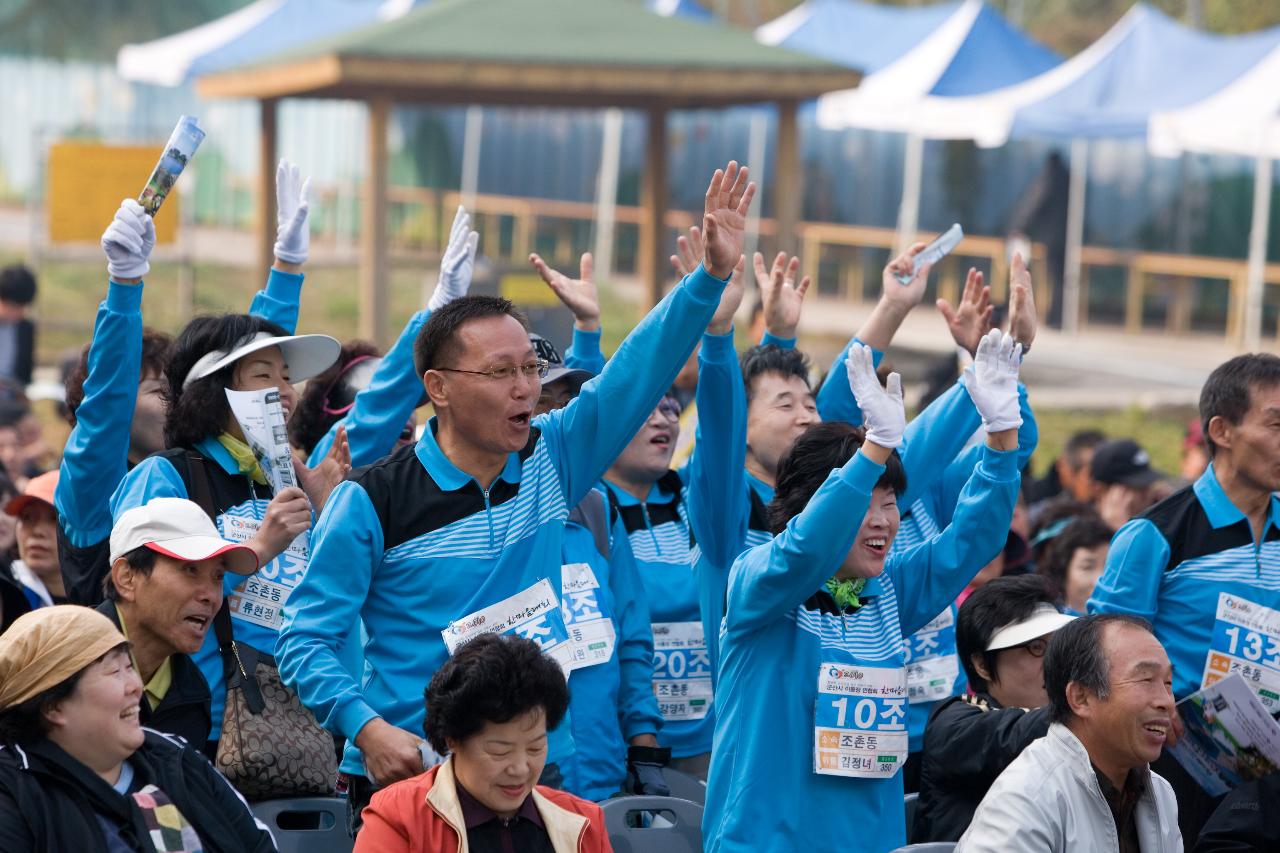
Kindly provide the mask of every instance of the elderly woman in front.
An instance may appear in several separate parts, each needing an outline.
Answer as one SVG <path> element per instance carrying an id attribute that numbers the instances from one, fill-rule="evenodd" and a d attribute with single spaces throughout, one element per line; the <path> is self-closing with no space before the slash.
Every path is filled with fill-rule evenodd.
<path id="1" fill-rule="evenodd" d="M 75 851 L 79 853 L 161 853 L 165 851 L 203 851 L 209 853 L 276 850 L 270 834 L 256 822 L 244 802 L 198 751 L 177 739 L 141 728 L 138 715 L 143 686 L 133 667 L 125 638 L 105 616 L 84 607 L 65 605 L 36 610 L 19 618 L 0 639 L 0 849 L 9 853 L 32 851 Z"/>

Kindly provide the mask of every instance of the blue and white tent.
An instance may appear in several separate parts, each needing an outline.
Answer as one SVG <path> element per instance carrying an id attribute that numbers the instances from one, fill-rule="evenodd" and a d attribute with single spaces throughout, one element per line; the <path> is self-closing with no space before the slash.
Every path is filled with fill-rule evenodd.
<path id="1" fill-rule="evenodd" d="M 201 26 L 143 44 L 125 45 L 117 54 L 117 72 L 127 81 L 177 87 L 200 75 L 239 65 L 329 36 L 400 16 L 408 12 L 420 0 L 257 0 L 248 6 Z"/>

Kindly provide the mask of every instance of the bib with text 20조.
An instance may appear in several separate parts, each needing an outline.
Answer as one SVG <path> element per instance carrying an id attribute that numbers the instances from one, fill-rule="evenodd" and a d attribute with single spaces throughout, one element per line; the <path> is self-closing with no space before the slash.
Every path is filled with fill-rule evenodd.
<path id="1" fill-rule="evenodd" d="M 592 567 L 584 562 L 562 565 L 562 590 L 561 601 L 562 615 L 572 643 L 575 669 L 608 662 L 613 656 L 616 643 L 616 634 L 613 620 L 603 613 L 600 601 L 600 587 Z"/>
<path id="2" fill-rule="evenodd" d="M 949 607 L 910 637 L 903 639 L 906 658 L 908 697 L 911 704 L 936 702 L 950 697 L 959 672 L 959 663 L 956 651 L 955 622 L 953 609 Z"/>
<path id="3" fill-rule="evenodd" d="M 709 656 L 704 639 L 702 624 L 698 622 L 652 623 L 654 642 L 654 668 L 653 687 L 663 718 L 668 721 L 700 720 L 707 716 L 713 697 Z"/>

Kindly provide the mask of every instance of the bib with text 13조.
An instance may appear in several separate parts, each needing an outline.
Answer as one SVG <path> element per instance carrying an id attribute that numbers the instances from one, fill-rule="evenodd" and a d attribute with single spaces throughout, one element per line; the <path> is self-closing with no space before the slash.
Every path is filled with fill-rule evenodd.
<path id="1" fill-rule="evenodd" d="M 233 618 L 279 631 L 282 623 L 282 611 L 292 591 L 297 585 L 307 569 L 309 558 L 309 530 L 299 535 L 283 553 L 240 582 L 227 597 L 228 608 Z M 257 534 L 262 522 L 255 518 L 224 514 L 219 517 L 219 526 L 223 537 L 238 544 L 246 542 Z"/>
<path id="2" fill-rule="evenodd" d="M 704 639 L 702 624 L 698 622 L 652 623 L 654 642 L 654 668 L 653 687 L 664 721 L 702 720 L 708 714 L 713 698 L 709 656 Z"/>
<path id="3" fill-rule="evenodd" d="M 953 609 L 949 607 L 904 642 L 908 698 L 911 704 L 936 702 L 950 697 L 959 673 L 959 662 L 956 651 L 955 620 Z"/>
<path id="4" fill-rule="evenodd" d="M 1280 713 L 1280 612 L 1235 595 L 1220 592 L 1211 642 L 1202 678 L 1202 687 L 1211 685 L 1237 672 L 1257 695 L 1269 713 Z"/>
<path id="5" fill-rule="evenodd" d="M 559 601 L 549 581 L 544 578 L 528 588 L 508 598 L 452 622 L 440 633 L 451 655 L 462 645 L 479 635 L 490 633 L 519 635 L 537 643 L 543 651 L 560 665 L 566 677 L 575 667 L 573 659 L 573 646 L 563 620 Z"/>
<path id="6" fill-rule="evenodd" d="M 593 569 L 586 562 L 562 565 L 562 589 L 561 602 L 562 614 L 573 648 L 573 658 L 576 669 L 608 662 L 613 657 L 616 643 L 616 634 L 613 620 L 604 613 L 600 602 L 601 590 Z"/>
<path id="7" fill-rule="evenodd" d="M 871 667 L 854 664 L 824 662 L 819 667 L 815 717 L 813 767 L 815 773 L 860 778 L 890 778 L 900 769 L 908 754 L 909 744 L 906 726 L 907 687 L 904 669 L 900 667 Z"/>

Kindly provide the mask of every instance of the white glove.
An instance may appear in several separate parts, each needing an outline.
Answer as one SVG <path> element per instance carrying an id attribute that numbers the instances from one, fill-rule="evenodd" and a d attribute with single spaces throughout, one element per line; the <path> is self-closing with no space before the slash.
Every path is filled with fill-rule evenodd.
<path id="1" fill-rule="evenodd" d="M 156 238 L 153 220 L 135 199 L 124 199 L 101 239 L 101 245 L 108 258 L 108 272 L 112 279 L 141 278 L 149 272 L 149 257 L 155 245 Z"/>
<path id="2" fill-rule="evenodd" d="M 309 229 L 308 224 L 310 179 L 302 180 L 298 166 L 283 159 L 278 164 L 276 178 L 277 212 L 278 223 L 277 238 L 273 251 L 276 258 L 283 262 L 301 264 L 306 263 L 309 252 Z"/>
<path id="3" fill-rule="evenodd" d="M 471 282 L 479 236 L 471 227 L 471 219 L 465 209 L 460 205 L 455 216 L 448 243 L 441 261 L 440 276 L 436 287 L 428 303 L 428 310 L 435 311 L 457 298 L 467 295 Z"/>
<path id="4" fill-rule="evenodd" d="M 872 350 L 863 344 L 853 343 L 850 348 L 845 362 L 851 390 L 862 412 L 866 434 L 866 440 L 891 450 L 901 446 L 906 421 L 900 375 L 896 372 L 889 375 L 884 388 L 880 385 L 873 362 Z"/>
<path id="5" fill-rule="evenodd" d="M 966 388 L 989 433 L 1019 428 L 1022 423 L 1017 387 L 1022 348 L 1009 334 L 993 329 L 982 338 L 978 346 L 974 362 L 966 371 Z"/>

